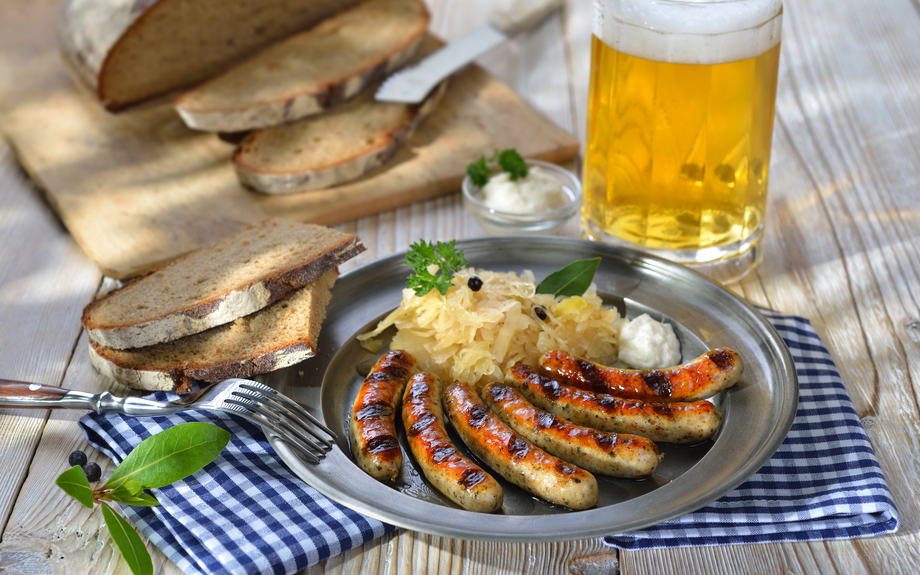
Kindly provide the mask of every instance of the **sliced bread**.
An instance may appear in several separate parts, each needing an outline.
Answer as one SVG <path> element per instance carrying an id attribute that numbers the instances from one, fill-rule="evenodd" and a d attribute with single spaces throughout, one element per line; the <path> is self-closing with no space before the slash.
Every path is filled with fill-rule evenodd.
<path id="1" fill-rule="evenodd" d="M 201 81 L 224 71 L 263 47 L 310 27 L 332 14 L 355 4 L 358 0 L 64 0 L 59 13 L 58 36 L 65 60 L 80 78 L 93 89 L 106 108 L 113 110 Z"/>
<path id="2" fill-rule="evenodd" d="M 331 109 L 320 115 L 277 127 L 253 131 L 238 145 L 232 157 L 238 178 L 243 185 L 265 194 L 285 194 L 324 189 L 356 179 L 383 165 L 393 157 L 425 117 L 434 110 L 446 89 L 446 81 L 441 84 L 419 105 L 379 102 L 373 99 L 373 89 L 351 101 Z"/>
<path id="3" fill-rule="evenodd" d="M 192 379 L 213 382 L 235 377 L 245 378 L 293 365 L 315 355 L 319 332 L 331 294 L 330 290 L 339 274 L 334 269 L 306 286 L 295 290 L 266 309 L 210 330 L 174 341 L 132 350 L 115 350 L 89 340 L 90 361 L 98 371 L 136 389 L 149 390 L 176 390 L 180 393 L 187 393 Z"/>
<path id="4" fill-rule="evenodd" d="M 318 113 L 329 107 L 349 99 L 402 65 L 413 55 L 429 25 L 430 16 L 423 0 L 367 0 L 329 18 L 312 28 L 267 48 L 221 75 L 179 96 L 175 102 L 176 110 L 190 128 L 206 131 L 231 132 L 274 126 Z"/>
<path id="5" fill-rule="evenodd" d="M 107 347 L 118 349 L 142 347 L 173 340 L 230 322 L 266 307 L 293 290 L 308 284 L 365 249 L 359 238 L 322 226 L 269 219 L 176 260 L 161 268 L 137 279 L 89 304 L 83 311 L 82 323 L 92 340 Z"/>

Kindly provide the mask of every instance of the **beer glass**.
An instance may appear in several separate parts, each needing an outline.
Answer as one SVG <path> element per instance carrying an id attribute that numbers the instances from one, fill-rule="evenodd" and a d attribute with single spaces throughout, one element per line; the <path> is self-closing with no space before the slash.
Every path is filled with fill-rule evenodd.
<path id="1" fill-rule="evenodd" d="M 584 197 L 583 213 L 588 238 L 649 252 L 691 266 L 725 283 L 741 280 L 762 258 L 758 242 L 763 232 L 780 49 L 782 0 L 595 0 L 586 146 L 583 175 Z"/>

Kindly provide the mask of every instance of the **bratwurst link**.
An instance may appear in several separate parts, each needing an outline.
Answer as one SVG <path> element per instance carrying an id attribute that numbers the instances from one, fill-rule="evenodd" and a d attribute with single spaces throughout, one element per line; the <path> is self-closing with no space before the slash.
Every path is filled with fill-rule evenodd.
<path id="1" fill-rule="evenodd" d="M 482 469 L 460 453 L 451 441 L 445 429 L 438 376 L 425 372 L 419 372 L 408 381 L 403 397 L 402 412 L 403 423 L 410 448 L 425 477 L 442 493 L 466 510 L 481 512 L 493 512 L 501 508 L 503 501 L 503 491 L 499 483 Z"/>
<path id="2" fill-rule="evenodd" d="M 404 351 L 394 350 L 383 355 L 364 381 L 356 397 L 350 419 L 350 436 L 352 452 L 360 468 L 379 481 L 394 480 L 402 469 L 402 455 L 396 434 L 395 419 L 395 410 L 407 381 L 415 370 L 416 362 L 413 356 Z"/>
<path id="3" fill-rule="evenodd" d="M 549 454 L 518 435 L 500 420 L 480 399 L 469 384 L 456 381 L 444 391 L 443 400 L 447 414 L 457 432 L 470 450 L 510 482 L 535 495 L 552 503 L 579 510 L 594 507 L 598 499 L 598 488 L 596 478 L 588 472 Z"/>
<path id="4" fill-rule="evenodd" d="M 637 478 L 649 476 L 657 469 L 661 458 L 657 447 L 652 440 L 634 435 L 611 433 L 576 425 L 531 404 L 514 388 L 498 383 L 491 383 L 483 389 L 482 396 L 486 404 L 512 429 L 539 447 L 556 456 L 594 473 L 625 478 Z"/>
<path id="5" fill-rule="evenodd" d="M 588 391 L 607 394 L 622 398 L 638 399 L 648 401 L 685 402 L 701 400 L 711 397 L 738 382 L 743 372 L 743 361 L 736 351 L 726 348 L 716 348 L 691 361 L 679 366 L 663 369 L 635 370 L 611 368 L 588 361 L 559 350 L 548 351 L 540 359 L 541 371 L 560 382 Z"/>
<path id="6" fill-rule="evenodd" d="M 698 443 L 711 437 L 719 427 L 721 415 L 712 403 L 705 401 L 689 403 L 658 403 L 629 399 L 622 399 L 608 395 L 586 391 L 562 384 L 538 372 L 533 368 L 524 364 L 516 364 L 506 374 L 505 382 L 519 391 L 532 403 L 574 423 L 607 431 L 643 436 L 653 441 L 686 444 Z"/>

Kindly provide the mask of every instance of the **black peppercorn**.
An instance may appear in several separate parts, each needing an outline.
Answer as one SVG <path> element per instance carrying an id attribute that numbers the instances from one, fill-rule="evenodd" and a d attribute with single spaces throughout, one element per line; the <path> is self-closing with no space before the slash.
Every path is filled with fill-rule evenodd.
<path id="1" fill-rule="evenodd" d="M 483 285 L 483 281 L 479 277 L 475 276 L 471 276 L 468 281 L 468 286 L 472 291 L 477 292 L 481 289 Z"/>
<path id="2" fill-rule="evenodd" d="M 542 321 L 546 321 L 547 317 L 547 312 L 543 306 L 535 306 L 534 311 L 535 315 Z"/>

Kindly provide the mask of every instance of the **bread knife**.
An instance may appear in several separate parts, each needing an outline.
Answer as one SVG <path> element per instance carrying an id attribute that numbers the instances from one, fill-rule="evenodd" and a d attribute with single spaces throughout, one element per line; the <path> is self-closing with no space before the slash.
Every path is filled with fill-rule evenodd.
<path id="1" fill-rule="evenodd" d="M 445 46 L 414 65 L 396 72 L 384 82 L 375 94 L 376 101 L 407 103 L 419 103 L 443 79 L 521 32 L 535 27 L 563 5 L 564 0 L 515 0 L 508 9 L 497 11 L 491 15 L 489 22 Z"/>

